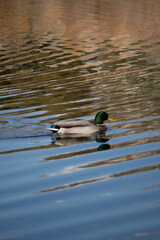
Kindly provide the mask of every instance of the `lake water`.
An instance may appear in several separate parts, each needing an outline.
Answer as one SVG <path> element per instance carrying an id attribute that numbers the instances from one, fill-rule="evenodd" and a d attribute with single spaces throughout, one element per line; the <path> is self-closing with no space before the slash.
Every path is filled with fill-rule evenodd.
<path id="1" fill-rule="evenodd" d="M 0 0 L 0 7 L 0 182 L 0 239 L 15 240 L 30 240 L 34 239 L 47 240 L 160 240 L 160 103 L 159 99 L 160 93 L 160 1 L 126 0 L 44 0 Z M 94 117 L 97 112 L 102 110 L 108 112 L 117 122 L 113 123 L 107 122 L 108 129 L 104 135 L 55 137 L 47 129 L 51 122 L 79 118 L 88 120 Z"/>

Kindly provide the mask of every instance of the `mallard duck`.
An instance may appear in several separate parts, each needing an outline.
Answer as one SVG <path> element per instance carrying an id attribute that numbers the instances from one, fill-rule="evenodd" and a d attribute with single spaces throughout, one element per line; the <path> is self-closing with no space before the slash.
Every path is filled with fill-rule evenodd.
<path id="1" fill-rule="evenodd" d="M 85 134 L 83 135 L 91 134 L 95 132 L 101 132 L 105 131 L 107 127 L 106 126 L 106 125 L 102 123 L 106 120 L 107 120 L 115 122 L 115 120 L 109 117 L 108 113 L 104 112 L 105 111 L 101 111 L 96 114 L 94 122 L 92 122 L 85 120 L 78 120 L 80 119 L 68 121 L 63 122 L 59 122 L 56 124 L 52 124 L 48 129 L 57 134 Z"/>

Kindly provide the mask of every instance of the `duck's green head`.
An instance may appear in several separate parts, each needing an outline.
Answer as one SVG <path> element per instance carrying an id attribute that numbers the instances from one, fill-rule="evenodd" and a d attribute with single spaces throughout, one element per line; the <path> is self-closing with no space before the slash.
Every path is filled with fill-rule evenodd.
<path id="1" fill-rule="evenodd" d="M 102 123 L 106 120 L 114 121 L 115 123 L 115 120 L 109 117 L 108 113 L 104 112 L 105 111 L 101 111 L 97 113 L 95 117 L 95 124 L 104 124 Z"/>

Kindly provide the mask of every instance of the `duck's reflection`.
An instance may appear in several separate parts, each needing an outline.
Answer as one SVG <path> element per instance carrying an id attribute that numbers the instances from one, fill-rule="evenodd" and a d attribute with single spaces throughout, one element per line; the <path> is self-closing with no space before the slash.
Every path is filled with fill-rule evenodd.
<path id="1" fill-rule="evenodd" d="M 102 151 L 107 150 L 111 148 L 111 146 L 107 143 L 105 143 L 109 141 L 109 139 L 105 134 L 106 133 L 94 133 L 94 134 L 83 136 L 85 135 L 69 134 L 64 135 L 52 134 L 51 138 L 52 142 L 53 145 L 60 146 L 69 146 L 83 143 L 92 142 L 96 141 L 96 142 L 100 143 L 100 144 L 97 149 L 98 151 Z"/>

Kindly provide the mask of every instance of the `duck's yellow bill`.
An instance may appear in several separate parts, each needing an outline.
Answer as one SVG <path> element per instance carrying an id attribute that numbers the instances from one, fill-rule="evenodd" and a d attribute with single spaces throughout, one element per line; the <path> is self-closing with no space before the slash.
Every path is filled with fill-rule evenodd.
<path id="1" fill-rule="evenodd" d="M 109 122 L 110 121 L 115 122 L 117 121 L 113 119 L 114 118 L 108 117 Z"/>

